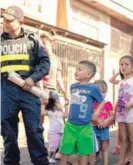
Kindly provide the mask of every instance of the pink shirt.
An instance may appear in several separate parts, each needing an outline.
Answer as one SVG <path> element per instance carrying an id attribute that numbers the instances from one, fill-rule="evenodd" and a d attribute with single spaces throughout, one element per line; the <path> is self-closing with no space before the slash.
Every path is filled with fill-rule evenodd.
<path id="1" fill-rule="evenodd" d="M 111 102 L 107 101 L 104 105 L 103 109 L 99 115 L 99 119 L 104 120 L 109 118 L 109 115 L 112 110 L 113 110 L 113 106 L 112 106 Z M 97 109 L 98 105 L 97 103 L 94 103 L 94 111 Z M 96 126 L 96 124 L 93 124 L 93 126 Z M 109 126 L 109 125 L 108 124 L 108 126 Z"/>

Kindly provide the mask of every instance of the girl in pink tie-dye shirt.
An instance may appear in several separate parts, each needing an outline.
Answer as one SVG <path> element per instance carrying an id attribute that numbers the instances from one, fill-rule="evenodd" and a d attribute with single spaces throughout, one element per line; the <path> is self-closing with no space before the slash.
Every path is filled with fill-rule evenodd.
<path id="1" fill-rule="evenodd" d="M 123 74 L 124 79 L 120 81 L 119 86 L 118 100 L 116 106 L 116 121 L 118 122 L 120 138 L 121 149 L 120 152 L 119 160 L 117 165 L 123 165 L 124 163 L 125 157 L 128 150 L 128 144 L 131 148 L 131 163 L 129 164 L 133 165 L 133 57 L 131 56 L 123 56 L 120 60 L 119 65 L 121 74 Z"/>
<path id="2" fill-rule="evenodd" d="M 100 114 L 99 115 L 99 119 L 102 120 L 106 121 L 108 120 L 107 124 L 103 127 L 102 128 L 98 125 L 95 123 L 93 123 L 95 133 L 98 140 L 100 144 L 101 151 L 103 156 L 104 161 L 104 165 L 108 165 L 108 155 L 109 139 L 109 131 L 110 123 L 113 119 L 113 107 L 110 101 L 106 101 L 102 110 Z M 98 85 L 102 93 L 104 98 L 105 98 L 107 91 L 107 83 L 103 80 L 98 80 L 94 83 L 97 85 Z M 94 165 L 95 164 L 94 161 L 95 161 L 94 157 L 95 157 L 93 153 L 90 158 L 90 165 Z M 94 105 L 94 112 L 97 109 L 98 105 L 96 102 Z"/>

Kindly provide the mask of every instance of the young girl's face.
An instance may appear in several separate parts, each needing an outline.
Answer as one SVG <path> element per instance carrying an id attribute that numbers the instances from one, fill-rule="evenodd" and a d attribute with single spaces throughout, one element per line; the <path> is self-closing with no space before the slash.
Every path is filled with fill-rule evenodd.
<path id="1" fill-rule="evenodd" d="M 128 58 L 123 58 L 121 59 L 119 64 L 121 73 L 125 76 L 131 75 L 133 71 L 133 66 L 131 62 Z"/>

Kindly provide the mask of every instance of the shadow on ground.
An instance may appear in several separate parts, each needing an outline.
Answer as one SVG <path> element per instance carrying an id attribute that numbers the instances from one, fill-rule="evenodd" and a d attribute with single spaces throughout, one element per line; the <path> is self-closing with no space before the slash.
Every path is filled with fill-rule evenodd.
<path id="1" fill-rule="evenodd" d="M 109 155 L 109 165 L 113 165 L 116 164 L 117 160 L 117 157 L 119 156 L 115 155 L 116 156 L 112 155 L 112 154 L 111 152 L 113 147 L 115 146 L 116 138 L 116 131 L 112 131 L 110 134 L 110 139 L 112 140 L 110 140 Z M 21 154 L 21 158 L 20 165 L 33 165 L 30 161 L 29 154 L 27 148 L 28 147 L 21 147 L 20 150 Z M 99 159 L 96 163 L 96 165 L 103 165 L 103 162 L 100 160 Z M 3 150 L 1 150 L 1 161 L 3 162 L 3 156 L 4 156 L 3 154 Z M 59 161 L 56 162 L 58 163 L 54 165 L 59 165 Z M 2 162 L 2 164 L 0 165 L 4 165 Z"/>

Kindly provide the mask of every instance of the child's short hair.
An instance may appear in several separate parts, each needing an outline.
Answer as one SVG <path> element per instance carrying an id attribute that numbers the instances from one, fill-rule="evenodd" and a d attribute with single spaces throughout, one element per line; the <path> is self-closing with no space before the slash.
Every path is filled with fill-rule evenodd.
<path id="1" fill-rule="evenodd" d="M 80 61 L 79 64 L 87 65 L 89 70 L 91 74 L 90 78 L 94 77 L 96 73 L 96 66 L 93 62 L 85 60 L 84 61 Z"/>
<path id="2" fill-rule="evenodd" d="M 105 91 L 107 91 L 108 87 L 106 81 L 105 81 L 101 79 L 100 80 L 96 80 L 94 83 L 99 86 Z"/>

